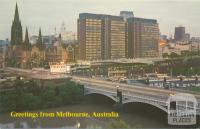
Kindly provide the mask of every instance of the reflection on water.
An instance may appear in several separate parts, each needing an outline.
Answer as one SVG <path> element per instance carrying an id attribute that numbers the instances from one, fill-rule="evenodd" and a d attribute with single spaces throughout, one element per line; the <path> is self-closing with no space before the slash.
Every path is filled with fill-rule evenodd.
<path id="1" fill-rule="evenodd" d="M 80 122 L 80 128 L 86 128 L 94 126 L 97 126 L 106 127 L 109 122 L 111 118 L 38 118 L 34 119 L 30 118 L 11 118 L 9 114 L 1 114 L 0 117 L 0 127 L 3 128 L 67 128 L 77 128 L 77 125 L 78 127 Z M 138 113 L 138 109 L 136 109 L 130 106 L 127 107 L 130 107 L 131 112 L 127 110 L 129 112 L 121 112 L 119 113 L 120 119 L 124 120 L 124 121 L 132 126 L 139 125 L 143 127 L 166 127 L 166 126 L 165 122 L 161 121 L 159 121 L 159 118 L 153 116 L 142 113 L 142 112 Z M 54 108 L 50 109 L 42 110 L 42 112 L 55 112 L 60 111 L 67 112 L 65 111 L 76 112 L 89 112 L 87 113 L 96 112 L 110 112 L 114 110 L 113 106 L 109 106 L 94 104 L 79 104 L 75 105 L 70 105 L 59 108 Z"/>

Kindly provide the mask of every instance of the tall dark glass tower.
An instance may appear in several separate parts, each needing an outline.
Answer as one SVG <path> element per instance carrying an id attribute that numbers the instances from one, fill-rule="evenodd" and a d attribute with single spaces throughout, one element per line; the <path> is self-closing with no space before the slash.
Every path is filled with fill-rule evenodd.
<path id="1" fill-rule="evenodd" d="M 11 44 L 14 45 L 18 45 L 22 43 L 22 39 L 23 39 L 22 35 L 23 35 L 22 31 L 22 27 L 21 22 L 19 18 L 18 7 L 16 2 L 15 14 L 11 29 Z"/>
<path id="2" fill-rule="evenodd" d="M 174 37 L 175 41 L 184 41 L 185 37 L 185 27 L 179 26 L 180 27 L 175 27 L 175 32 Z"/>

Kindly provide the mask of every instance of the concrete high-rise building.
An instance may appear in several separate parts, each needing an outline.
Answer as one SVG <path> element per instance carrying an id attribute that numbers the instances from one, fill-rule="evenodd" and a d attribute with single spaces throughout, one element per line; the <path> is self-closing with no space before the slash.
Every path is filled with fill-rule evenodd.
<path id="1" fill-rule="evenodd" d="M 158 57 L 159 50 L 159 35 L 160 37 L 159 31 L 159 27 L 157 21 L 158 20 L 151 19 L 147 19 L 132 17 L 134 18 L 129 18 L 127 19 L 128 27 L 128 37 L 127 35 L 128 41 L 128 53 L 127 58 L 137 58 L 154 57 Z"/>
<path id="2" fill-rule="evenodd" d="M 160 35 L 157 20 L 151 19 L 138 18 L 134 17 L 133 12 L 121 11 L 119 16 L 113 16 L 109 15 L 97 14 L 83 13 L 79 15 L 78 24 L 78 32 L 79 54 L 79 59 L 84 60 L 105 60 L 109 59 L 130 58 L 158 57 L 159 51 L 159 37 Z"/>
<path id="3" fill-rule="evenodd" d="M 126 30 L 125 23 L 125 22 L 123 18 L 124 17 L 99 14 L 98 14 L 83 13 L 79 15 L 78 24 L 78 38 L 80 54 L 79 58 L 82 60 L 99 60 L 114 59 L 125 58 L 125 28 Z"/>
<path id="4" fill-rule="evenodd" d="M 120 11 L 120 16 L 123 17 L 124 21 L 126 21 L 125 26 L 126 26 L 125 29 L 126 27 L 125 32 L 125 54 L 127 58 L 128 52 L 128 36 L 127 38 L 128 34 L 128 28 L 127 19 L 130 18 L 134 17 L 134 15 L 132 11 Z"/>
<path id="5" fill-rule="evenodd" d="M 174 37 L 175 41 L 184 41 L 185 39 L 185 27 L 179 26 L 180 27 L 175 27 L 175 32 Z"/>

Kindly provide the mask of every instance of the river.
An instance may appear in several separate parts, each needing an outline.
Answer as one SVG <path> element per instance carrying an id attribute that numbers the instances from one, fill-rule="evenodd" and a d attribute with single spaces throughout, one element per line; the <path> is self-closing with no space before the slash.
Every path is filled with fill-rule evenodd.
<path id="1" fill-rule="evenodd" d="M 0 128 L 53 128 L 72 128 L 77 127 L 78 123 L 79 123 L 81 128 L 87 128 L 100 127 L 108 127 L 108 126 L 111 121 L 111 119 L 117 119 L 115 118 L 63 118 L 39 118 L 35 119 L 31 118 L 11 118 L 9 113 L 5 114 L 0 114 Z M 130 105 L 126 105 L 124 106 L 124 110 L 119 112 L 119 119 L 122 120 L 132 127 L 138 126 L 144 128 L 161 128 L 168 127 L 166 123 L 165 118 L 163 118 L 165 113 L 162 113 L 157 110 L 154 110 L 154 108 L 139 104 L 132 104 Z M 59 111 L 68 112 L 66 111 L 73 112 L 89 112 L 87 113 L 96 112 L 109 112 L 116 111 L 114 107 L 110 104 L 110 105 L 99 103 L 84 102 L 80 104 L 70 105 L 69 105 L 57 108 L 52 108 L 43 110 L 35 111 L 36 112 L 55 112 Z"/>
<path id="2" fill-rule="evenodd" d="M 81 127 L 86 128 L 84 127 L 97 126 L 101 126 L 106 127 L 106 125 L 110 122 L 110 118 L 39 118 L 34 121 L 30 118 L 11 118 L 9 114 L 4 114 L 0 115 L 0 127 L 3 128 L 23 127 L 27 128 L 28 127 L 43 127 L 48 128 L 69 127 L 73 127 L 77 125 L 77 123 L 80 123 Z M 123 112 L 119 114 L 120 119 L 133 126 L 137 125 L 141 125 L 143 127 L 166 127 L 164 123 L 162 123 L 157 119 L 153 117 L 155 116 L 139 115 L 137 112 L 136 114 Z M 58 108 L 54 108 L 45 110 L 42 111 L 45 112 L 51 112 L 62 111 L 81 112 L 89 112 L 93 111 L 98 112 L 109 112 L 113 111 L 113 109 L 106 106 L 101 106 L 94 104 L 78 104 L 76 105 L 71 105 Z"/>

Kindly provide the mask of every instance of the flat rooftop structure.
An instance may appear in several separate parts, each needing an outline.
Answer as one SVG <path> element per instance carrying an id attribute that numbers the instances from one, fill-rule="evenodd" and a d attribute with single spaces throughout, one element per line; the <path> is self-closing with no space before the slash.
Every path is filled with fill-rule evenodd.
<path id="1" fill-rule="evenodd" d="M 128 23 L 133 22 L 147 23 L 157 24 L 157 20 L 155 19 L 139 18 L 137 17 L 132 17 L 127 19 Z"/>
<path id="2" fill-rule="evenodd" d="M 115 20 L 124 21 L 123 17 L 121 16 L 108 15 L 104 14 L 100 14 L 86 13 L 80 13 L 79 15 L 79 19 L 110 19 Z"/>

